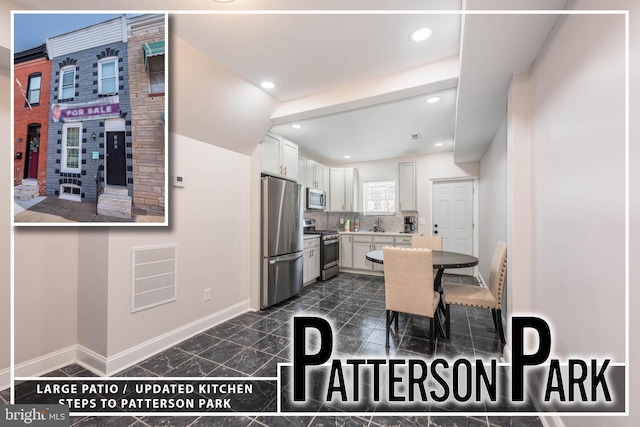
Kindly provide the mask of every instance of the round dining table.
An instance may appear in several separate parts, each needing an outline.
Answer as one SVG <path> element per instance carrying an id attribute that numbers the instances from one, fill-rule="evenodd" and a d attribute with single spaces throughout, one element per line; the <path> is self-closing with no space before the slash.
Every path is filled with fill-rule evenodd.
<path id="1" fill-rule="evenodd" d="M 432 262 L 433 268 L 438 270 L 434 280 L 434 290 L 442 293 L 442 277 L 445 269 L 461 268 L 472 267 L 478 265 L 479 261 L 477 257 L 461 253 L 445 251 L 432 250 Z M 365 256 L 368 261 L 380 264 L 384 264 L 384 260 L 383 249 L 366 252 Z M 443 330 L 440 315 L 444 315 L 444 305 L 441 297 L 438 309 L 439 314 L 436 318 L 437 331 L 439 336 L 445 337 L 444 328 Z"/>

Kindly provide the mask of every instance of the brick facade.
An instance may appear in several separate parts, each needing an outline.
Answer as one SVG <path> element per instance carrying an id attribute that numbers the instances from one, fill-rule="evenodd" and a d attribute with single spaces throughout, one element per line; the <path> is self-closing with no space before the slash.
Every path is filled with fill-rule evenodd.
<path id="1" fill-rule="evenodd" d="M 20 82 L 28 96 L 29 77 L 37 73 L 41 75 L 40 97 L 39 102 L 32 105 L 30 110 L 18 85 L 14 80 L 14 163 L 14 185 L 21 185 L 24 178 L 37 178 L 40 195 L 45 195 L 46 191 L 47 144 L 48 131 L 49 95 L 51 72 L 51 61 L 43 57 L 25 62 L 16 63 L 14 67 L 14 77 Z M 28 140 L 28 130 L 30 125 L 40 125 L 40 138 L 39 145 Z M 18 153 L 22 154 L 18 160 Z M 37 160 L 37 167 L 33 166 Z"/>
<path id="2" fill-rule="evenodd" d="M 144 65 L 143 54 L 143 44 L 165 40 L 164 18 L 160 25 L 138 28 L 133 27 L 128 41 L 129 57 L 129 84 L 131 96 L 133 148 L 133 206 L 155 211 L 165 211 L 165 133 L 163 115 L 165 107 L 165 94 L 149 94 L 149 75 Z"/>
<path id="3" fill-rule="evenodd" d="M 120 118 L 124 119 L 125 128 L 126 182 L 130 196 L 133 189 L 132 156 L 131 109 L 129 95 L 127 43 L 115 42 L 52 58 L 50 100 L 51 104 L 62 103 L 70 104 L 94 101 L 100 99 L 98 78 L 99 74 L 98 70 L 100 58 L 117 57 L 118 77 L 117 81 L 120 110 Z M 77 184 L 80 188 L 82 201 L 92 201 L 98 199 L 96 179 L 101 165 L 106 166 L 106 138 L 105 121 L 111 119 L 89 120 L 82 121 L 80 173 L 64 172 L 61 167 L 63 144 L 63 123 L 55 123 L 49 117 L 49 130 L 47 164 L 47 195 L 60 195 L 61 184 Z M 60 69 L 70 65 L 75 66 L 75 91 L 73 99 L 59 99 L 59 86 L 61 82 Z M 92 159 L 92 152 L 99 152 L 99 160 Z M 101 180 L 104 186 L 104 172 L 100 172 Z"/>

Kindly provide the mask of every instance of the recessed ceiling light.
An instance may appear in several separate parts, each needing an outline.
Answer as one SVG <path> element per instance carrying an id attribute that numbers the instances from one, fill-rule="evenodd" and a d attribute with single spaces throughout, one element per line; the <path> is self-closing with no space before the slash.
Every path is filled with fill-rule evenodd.
<path id="1" fill-rule="evenodd" d="M 294 124 L 290 126 L 295 129 L 299 129 L 302 128 L 302 125 L 298 124 Z"/>
<path id="2" fill-rule="evenodd" d="M 443 146 L 443 143 L 437 143 L 436 142 L 435 147 L 439 147 Z"/>
<path id="3" fill-rule="evenodd" d="M 220 3 L 229 3 L 235 1 L 233 0 L 213 0 Z"/>
<path id="4" fill-rule="evenodd" d="M 418 42 L 423 41 L 427 39 L 431 36 L 432 32 L 431 28 L 423 27 L 414 31 L 411 35 L 411 40 Z"/>
<path id="5" fill-rule="evenodd" d="M 426 100 L 427 103 L 435 103 L 440 101 L 440 98 L 436 96 L 432 97 L 431 97 Z"/>
<path id="6" fill-rule="evenodd" d="M 262 87 L 266 89 L 272 89 L 276 86 L 275 85 L 273 82 L 268 81 L 263 81 L 261 84 Z"/>
<path id="7" fill-rule="evenodd" d="M 345 155 L 344 157 L 345 159 L 349 159 L 352 157 L 349 155 Z"/>

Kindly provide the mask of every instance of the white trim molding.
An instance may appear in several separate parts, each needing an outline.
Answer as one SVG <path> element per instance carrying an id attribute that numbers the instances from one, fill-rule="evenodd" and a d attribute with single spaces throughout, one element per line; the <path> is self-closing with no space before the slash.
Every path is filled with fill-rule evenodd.
<path id="1" fill-rule="evenodd" d="M 157 337 L 110 357 L 105 357 L 81 345 L 73 345 L 15 366 L 15 377 L 20 378 L 39 377 L 47 373 L 71 364 L 76 363 L 100 376 L 110 376 L 179 343 L 219 324 L 246 312 L 251 311 L 248 299 L 239 303 Z M 9 387 L 10 379 L 10 369 L 0 371 L 0 390 Z"/>
<path id="2" fill-rule="evenodd" d="M 106 359 L 106 365 L 101 369 L 108 377 L 131 366 L 145 359 L 177 344 L 210 328 L 250 310 L 250 304 L 248 299 L 203 318 L 152 339 L 115 355 Z M 91 363 L 87 362 L 91 367 L 100 362 L 96 360 Z"/>
<path id="3" fill-rule="evenodd" d="M 15 368 L 14 376 L 18 378 L 25 377 L 39 377 L 49 372 L 63 367 L 76 362 L 77 358 L 77 346 L 73 345 L 34 359 L 16 365 Z"/>

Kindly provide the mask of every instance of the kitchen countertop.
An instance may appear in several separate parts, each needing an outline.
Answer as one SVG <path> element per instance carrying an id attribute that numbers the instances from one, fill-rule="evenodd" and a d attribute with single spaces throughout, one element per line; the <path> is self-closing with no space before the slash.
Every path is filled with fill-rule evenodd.
<path id="1" fill-rule="evenodd" d="M 345 232 L 340 230 L 339 235 L 364 235 L 379 236 L 377 235 L 384 236 L 398 236 L 402 237 L 413 236 L 418 236 L 423 234 L 421 233 L 415 233 L 393 232 L 383 232 L 361 231 L 355 232 L 353 231 Z"/>
<path id="2" fill-rule="evenodd" d="M 304 241 L 305 240 L 308 240 L 316 238 L 320 239 L 320 235 L 308 234 L 307 234 L 303 236 Z"/>

